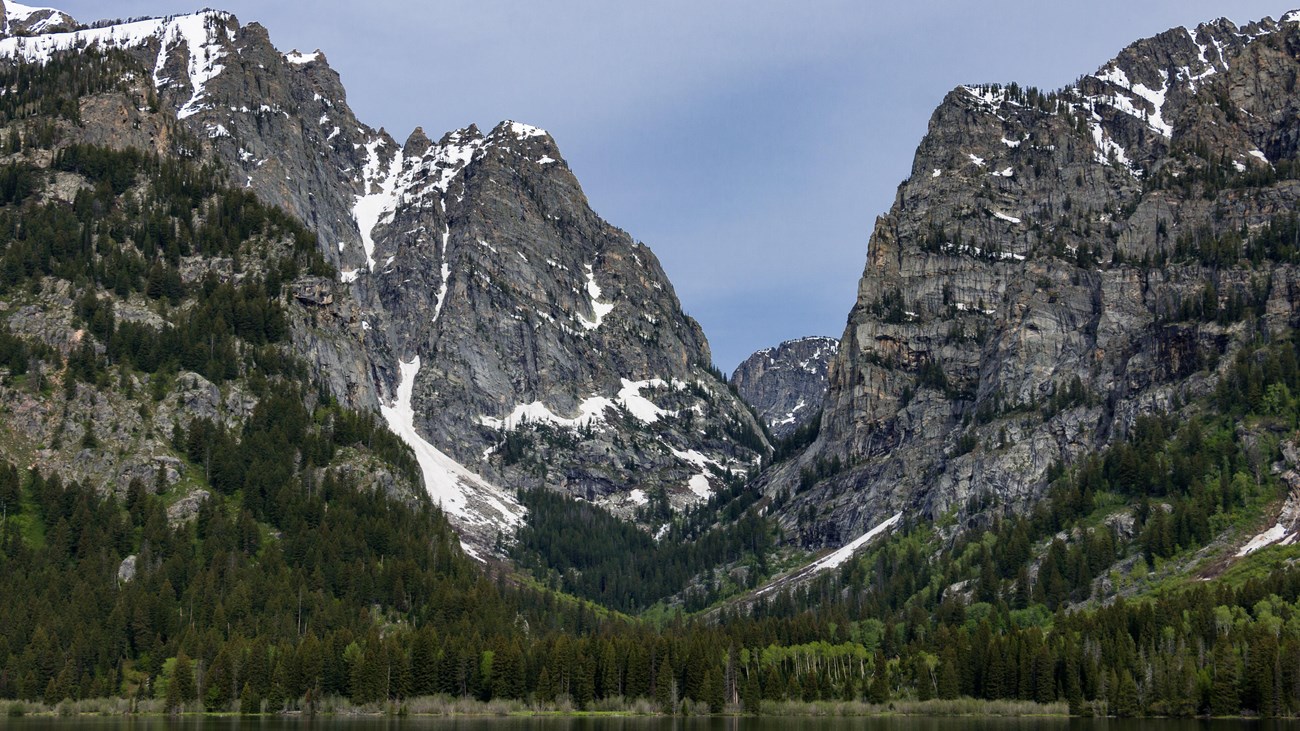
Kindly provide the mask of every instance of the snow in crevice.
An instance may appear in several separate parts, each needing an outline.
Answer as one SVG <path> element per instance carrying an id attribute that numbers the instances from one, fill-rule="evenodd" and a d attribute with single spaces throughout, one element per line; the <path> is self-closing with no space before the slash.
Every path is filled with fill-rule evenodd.
<path id="1" fill-rule="evenodd" d="M 400 379 L 393 403 L 381 403 L 381 414 L 392 431 L 414 451 L 429 495 L 455 523 L 465 527 L 494 529 L 510 532 L 522 524 L 525 510 L 510 493 L 491 484 L 435 447 L 419 434 L 415 426 L 415 416 L 412 400 L 415 379 L 420 369 L 420 359 L 417 355 L 408 363 L 399 362 Z"/>
<path id="2" fill-rule="evenodd" d="M 450 234 L 450 228 L 448 223 L 442 233 L 440 254 L 441 264 L 440 270 L 441 280 L 436 297 L 433 319 L 434 323 L 439 319 L 449 287 L 449 280 L 451 272 L 449 261 L 449 253 L 448 249 Z"/>
<path id="3" fill-rule="evenodd" d="M 614 308 L 614 304 L 599 301 L 602 291 L 595 279 L 592 264 L 584 265 L 586 280 L 586 291 L 590 298 L 590 304 L 593 314 L 593 319 L 589 320 L 580 314 L 578 318 L 582 326 L 588 330 L 594 330 L 601 326 L 604 319 Z"/>
<path id="4" fill-rule="evenodd" d="M 1133 100 L 1122 93 L 1094 98 L 1097 102 L 1106 104 L 1124 113 L 1144 121 L 1151 129 L 1166 138 L 1172 138 L 1173 127 L 1163 119 L 1163 108 L 1169 88 L 1169 76 L 1166 71 L 1160 70 L 1162 82 L 1159 90 L 1152 89 L 1140 83 L 1132 83 L 1125 72 L 1117 66 L 1113 65 L 1094 75 L 1097 79 L 1131 92 L 1151 105 L 1153 110 L 1149 112 L 1134 105 Z"/>
<path id="5" fill-rule="evenodd" d="M 366 146 L 367 160 L 362 173 L 363 194 L 357 196 L 353 208 L 353 216 L 361 236 L 368 270 L 373 271 L 375 265 L 373 229 L 382 222 L 390 222 L 397 205 L 397 180 L 402 168 L 403 154 L 398 149 L 385 167 L 379 151 L 387 142 L 380 136 Z"/>
<path id="6" fill-rule="evenodd" d="M 188 49 L 188 72 L 192 97 L 178 110 L 177 117 L 183 120 L 203 110 L 202 102 L 206 99 L 206 84 L 225 69 L 220 62 L 227 54 L 212 31 L 216 23 L 220 22 L 215 15 L 206 14 L 183 16 L 172 21 L 163 37 L 163 46 L 160 57 L 182 44 Z"/>
<path id="7" fill-rule="evenodd" d="M 837 568 L 849 560 L 860 550 L 874 539 L 899 524 L 902 518 L 902 512 L 898 512 L 843 547 L 791 573 L 772 582 L 757 592 L 754 596 L 762 596 L 781 588 L 794 585 L 828 570 Z"/>

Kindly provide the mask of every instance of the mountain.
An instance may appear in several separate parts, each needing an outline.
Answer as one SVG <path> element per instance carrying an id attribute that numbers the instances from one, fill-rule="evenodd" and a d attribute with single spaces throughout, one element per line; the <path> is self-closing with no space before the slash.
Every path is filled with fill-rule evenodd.
<path id="1" fill-rule="evenodd" d="M 319 239 L 321 256 L 339 272 L 332 280 L 312 276 L 293 282 L 296 299 L 313 312 L 292 327 L 293 346 L 333 396 L 349 407 L 378 413 L 415 450 L 427 491 L 480 551 L 519 526 L 525 513 L 514 491 L 544 487 L 592 501 L 628 519 L 660 489 L 676 510 L 702 502 L 717 488 L 746 474 L 768 448 L 759 425 L 713 371 L 707 342 L 696 321 L 686 316 L 653 252 L 595 215 L 552 138 L 541 129 L 508 120 L 485 133 L 473 126 L 447 133 L 435 142 L 417 128 L 403 143 L 360 122 L 348 107 L 343 86 L 322 52 L 280 52 L 258 24 L 241 25 L 230 13 L 206 11 L 191 16 L 104 23 L 63 33 L 67 23 L 23 26 L 23 34 L 0 40 L 0 56 L 44 64 L 64 51 L 126 53 L 150 73 L 127 77 L 128 94 L 104 93 L 82 100 L 75 137 L 87 143 L 171 153 L 175 149 L 219 163 L 229 182 L 302 220 Z M 10 3 L 7 16 L 13 28 L 38 14 Z"/>
<path id="2" fill-rule="evenodd" d="M 838 347 L 838 340 L 827 337 L 807 337 L 784 342 L 774 347 L 760 350 L 751 355 L 735 369 L 731 378 L 741 397 L 756 409 L 771 434 L 778 439 L 784 438 L 817 417 L 827 389 L 826 375 L 829 361 Z"/>
<path id="3" fill-rule="evenodd" d="M 958 88 L 941 106 L 894 209 L 875 230 L 858 307 L 829 367 L 822 417 L 774 444 L 708 361 L 707 346 L 647 249 L 593 216 L 549 135 L 519 122 L 397 141 L 356 121 L 321 53 L 278 52 L 260 28 L 219 12 L 82 26 L 54 12 L 7 4 L 0 53 L 0 689 L 9 715 L 150 712 L 547 712 L 580 709 L 700 714 L 751 712 L 878 712 L 1275 717 L 1300 714 L 1300 437 L 1300 342 L 1293 313 L 1300 223 L 1295 219 L 1297 14 L 1239 28 L 1223 21 L 1139 42 L 1077 86 L 1052 94 L 1013 86 Z"/>
<path id="4" fill-rule="evenodd" d="M 1300 14 L 1238 26 L 1225 19 L 1140 40 L 1076 84 L 1052 93 L 1013 85 L 958 86 L 937 107 L 891 210 L 876 221 L 858 294 L 830 373 L 819 438 L 801 457 L 768 473 L 765 490 L 785 503 L 780 522 L 809 545 L 841 545 L 899 511 L 914 521 L 956 516 L 949 533 L 987 525 L 999 514 L 1024 514 L 1042 499 L 1059 470 L 1132 438 L 1147 416 L 1198 414 L 1243 359 L 1263 358 L 1259 343 L 1291 337 L 1300 300 L 1294 244 L 1297 160 L 1295 77 L 1299 74 Z"/>

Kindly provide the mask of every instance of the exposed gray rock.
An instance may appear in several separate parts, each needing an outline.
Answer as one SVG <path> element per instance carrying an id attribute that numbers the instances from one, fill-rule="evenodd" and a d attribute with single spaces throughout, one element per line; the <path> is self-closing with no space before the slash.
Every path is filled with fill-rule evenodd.
<path id="1" fill-rule="evenodd" d="M 1233 241 L 1296 209 L 1300 182 L 1269 174 L 1273 165 L 1294 165 L 1297 150 L 1296 115 L 1300 101 L 1289 89 L 1300 68 L 1292 49 L 1300 42 L 1300 24 L 1267 20 L 1239 28 L 1224 20 L 1139 41 L 1074 86 L 1052 95 L 1014 87 L 957 87 L 939 105 L 891 210 L 876 221 L 858 294 L 837 355 L 829 369 L 829 391 L 819 439 L 804 455 L 767 476 L 764 488 L 784 501 L 780 515 L 788 534 L 809 545 L 838 545 L 898 510 L 921 519 L 957 512 L 960 525 L 980 524 L 982 511 L 1025 510 L 1042 496 L 1049 465 L 1071 463 L 1122 437 L 1142 414 L 1172 410 L 1212 391 L 1221 368 L 1258 335 L 1296 326 L 1300 275 L 1292 264 L 1237 265 L 1234 256 L 1217 263 L 1194 255 L 1200 242 Z M 813 468 L 828 477 L 801 493 L 796 489 Z M 816 520 L 800 520 L 814 505 Z"/>
<path id="2" fill-rule="evenodd" d="M 117 573 L 117 578 L 120 583 L 127 583 L 132 582 L 136 575 L 138 558 L 134 553 L 126 557 L 120 564 Z"/>
<path id="3" fill-rule="evenodd" d="M 757 351 L 738 366 L 730 379 L 743 399 L 755 408 L 771 434 L 777 438 L 784 438 L 820 415 L 823 401 L 827 392 L 827 367 L 838 348 L 838 340 L 827 337 L 808 337 L 784 342 L 777 346 Z"/>
<path id="4" fill-rule="evenodd" d="M 206 490 L 196 489 L 169 506 L 166 511 L 169 525 L 174 526 L 186 523 L 195 518 L 202 507 L 211 497 L 210 493 Z"/>

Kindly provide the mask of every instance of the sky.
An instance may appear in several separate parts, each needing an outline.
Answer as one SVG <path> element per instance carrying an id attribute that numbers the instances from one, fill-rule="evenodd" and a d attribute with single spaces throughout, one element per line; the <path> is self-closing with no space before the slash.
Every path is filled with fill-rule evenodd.
<path id="1" fill-rule="evenodd" d="M 876 217 L 888 212 L 935 106 L 956 85 L 998 82 L 1057 89 L 1100 67 L 1131 42 L 1171 28 L 1226 16 L 1240 24 L 1293 9 L 1284 3 L 1243 0 L 1095 0 L 1087 3 L 1022 0 L 911 0 L 672 0 L 612 3 L 608 0 L 476 1 L 200 0 L 236 14 L 243 23 L 260 22 L 281 51 L 322 49 L 347 88 L 349 103 L 360 120 L 401 140 L 418 125 L 433 138 L 474 122 L 484 129 L 510 118 L 549 130 L 598 214 L 656 251 L 687 313 L 701 322 L 718 365 L 727 373 L 754 350 L 806 335 L 842 335 L 866 258 L 867 243 Z M 202 6 L 182 0 L 56 0 L 55 4 L 81 21 L 192 12 Z"/>

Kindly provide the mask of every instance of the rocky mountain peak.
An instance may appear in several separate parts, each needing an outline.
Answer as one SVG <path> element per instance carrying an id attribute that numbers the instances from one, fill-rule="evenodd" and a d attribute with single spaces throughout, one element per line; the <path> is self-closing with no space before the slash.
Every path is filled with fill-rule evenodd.
<path id="1" fill-rule="evenodd" d="M 105 144 L 210 156 L 227 169 L 231 183 L 296 216 L 310 227 L 338 276 L 294 283 L 297 299 L 317 309 L 292 332 L 295 351 L 342 402 L 380 413 L 418 455 L 426 488 L 481 550 L 490 550 L 499 531 L 511 532 L 523 513 L 513 499 L 517 488 L 552 488 L 599 503 L 630 519 L 659 490 L 675 509 L 697 503 L 746 474 L 769 447 L 746 407 L 710 373 L 711 356 L 700 326 L 685 315 L 654 253 L 596 216 L 548 132 L 510 119 L 484 133 L 473 125 L 443 135 L 436 144 L 419 128 L 400 145 L 383 129 L 367 127 L 349 109 L 342 83 L 321 52 L 278 51 L 261 25 L 243 26 L 230 14 L 208 11 L 192 15 L 99 25 L 71 32 L 0 40 L 0 56 L 38 63 L 88 47 L 123 49 L 152 73 L 135 77 L 131 104 L 104 96 L 83 111 Z"/>
<path id="2" fill-rule="evenodd" d="M 836 338 L 816 336 L 796 339 L 757 351 L 736 368 L 731 379 L 743 399 L 755 408 L 771 434 L 778 439 L 788 436 L 820 415 L 827 388 L 827 368 L 840 343 Z"/>

